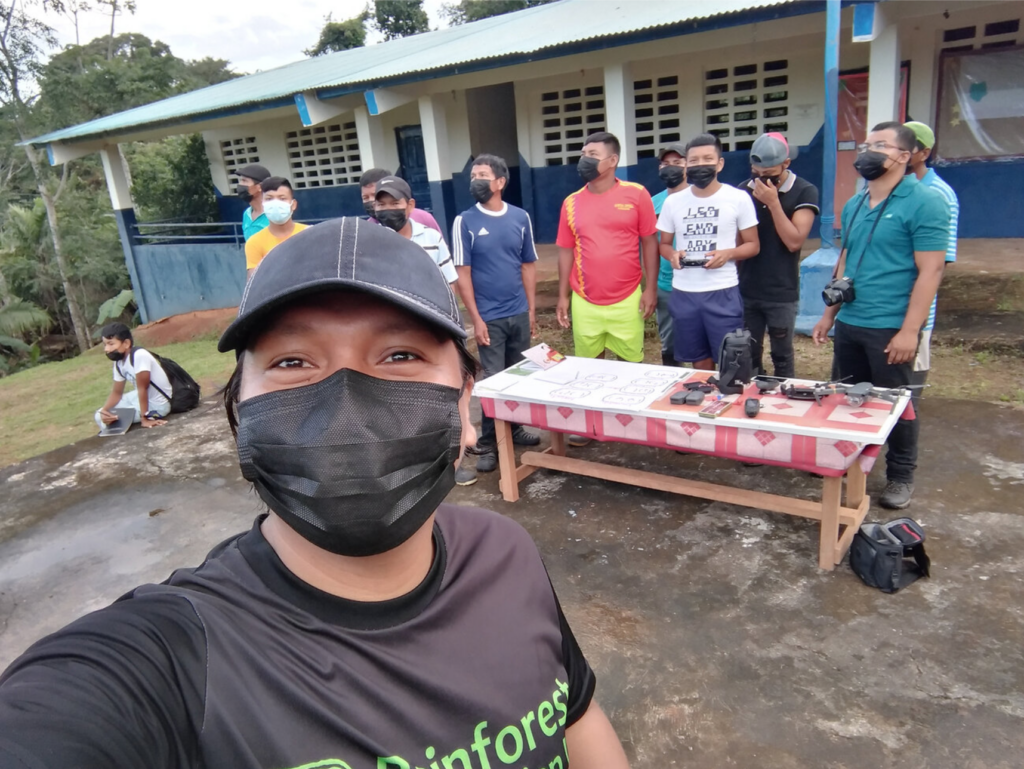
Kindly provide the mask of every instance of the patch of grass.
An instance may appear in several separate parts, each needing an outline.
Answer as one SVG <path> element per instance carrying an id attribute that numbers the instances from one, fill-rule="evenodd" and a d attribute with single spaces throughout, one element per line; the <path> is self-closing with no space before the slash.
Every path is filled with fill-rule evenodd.
<path id="1" fill-rule="evenodd" d="M 93 413 L 104 404 L 112 386 L 112 364 L 103 354 L 102 348 L 95 348 L 85 354 L 73 359 L 41 365 L 0 380 L 0 466 L 5 466 L 97 434 Z M 204 397 L 208 397 L 226 381 L 234 367 L 234 356 L 216 352 L 216 335 L 154 349 L 156 353 L 174 359 L 202 385 Z"/>

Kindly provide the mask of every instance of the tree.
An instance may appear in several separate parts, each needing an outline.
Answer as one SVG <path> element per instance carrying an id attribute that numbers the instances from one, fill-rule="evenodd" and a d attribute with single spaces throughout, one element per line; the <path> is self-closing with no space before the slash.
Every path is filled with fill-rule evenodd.
<path id="1" fill-rule="evenodd" d="M 367 7 L 360 15 L 342 22 L 334 22 L 330 13 L 325 17 L 325 22 L 317 42 L 313 47 L 304 50 L 305 55 L 313 57 L 365 46 L 366 32 L 365 22 L 369 19 L 369 11 Z"/>
<path id="2" fill-rule="evenodd" d="M 140 143 L 130 147 L 127 153 L 132 170 L 132 196 L 141 218 L 149 221 L 178 220 L 193 222 L 217 222 L 218 210 L 204 142 L 201 134 L 186 135 L 170 137 L 159 143 Z"/>
<path id="3" fill-rule="evenodd" d="M 442 5 L 442 13 L 451 25 L 458 25 L 475 21 L 553 2 L 555 0 L 459 0 L 459 2 L 450 2 Z"/>
<path id="4" fill-rule="evenodd" d="M 374 4 L 374 27 L 383 34 L 386 41 L 417 34 L 429 31 L 429 19 L 423 5 L 423 0 L 376 0 Z"/>
<path id="5" fill-rule="evenodd" d="M 32 18 L 16 0 L 3 0 L 0 4 L 0 103 L 8 109 L 21 141 L 31 138 L 34 126 L 33 111 L 30 107 L 34 97 L 24 92 L 26 81 L 30 82 L 39 72 L 39 60 L 43 49 L 53 47 L 56 41 L 52 28 L 40 20 Z M 32 171 L 38 192 L 46 210 L 54 256 L 61 278 L 66 301 L 79 348 L 84 351 L 91 346 L 88 323 L 74 294 L 70 280 L 70 270 L 62 243 L 57 210 L 57 203 L 65 186 L 68 170 L 66 165 L 58 181 L 34 148 L 26 143 L 23 148 Z"/>
<path id="6" fill-rule="evenodd" d="M 230 69 L 228 60 L 206 57 L 202 59 L 184 62 L 184 69 L 185 75 L 181 83 L 182 92 L 225 82 L 241 76 L 243 74 Z"/>
<path id="7" fill-rule="evenodd" d="M 94 0 L 101 6 L 107 6 L 110 10 L 110 31 L 108 37 L 107 60 L 113 59 L 114 54 L 115 26 L 116 17 L 123 14 L 126 10 L 129 13 L 134 14 L 136 7 L 135 0 Z"/>

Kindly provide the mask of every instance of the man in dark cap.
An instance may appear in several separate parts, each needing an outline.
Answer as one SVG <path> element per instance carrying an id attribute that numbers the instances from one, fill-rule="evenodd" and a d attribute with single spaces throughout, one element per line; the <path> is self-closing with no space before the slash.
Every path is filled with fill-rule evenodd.
<path id="1" fill-rule="evenodd" d="M 251 237 L 265 228 L 269 226 L 269 220 L 263 211 L 261 183 L 272 176 L 269 170 L 260 164 L 249 164 L 240 169 L 237 173 L 238 182 L 236 193 L 241 200 L 250 204 L 243 214 L 242 225 L 244 239 L 248 241 Z"/>
<path id="2" fill-rule="evenodd" d="M 628 764 L 612 727 L 593 699 L 594 677 L 567 624 L 534 543 L 518 524 L 493 512 L 444 504 L 462 447 L 476 439 L 467 412 L 477 361 L 468 353 L 454 295 L 439 270 L 419 246 L 375 224 L 349 217 L 310 227 L 273 249 L 252 274 L 236 319 L 220 339 L 219 350 L 236 352 L 238 363 L 224 394 L 243 474 L 269 508 L 249 531 L 220 544 L 198 568 L 178 570 L 162 585 L 146 585 L 34 645 L 0 677 L 0 766 L 92 769 L 230 766 L 239 769 L 306 767 L 361 769 L 482 769 L 506 765 L 620 769 Z"/>

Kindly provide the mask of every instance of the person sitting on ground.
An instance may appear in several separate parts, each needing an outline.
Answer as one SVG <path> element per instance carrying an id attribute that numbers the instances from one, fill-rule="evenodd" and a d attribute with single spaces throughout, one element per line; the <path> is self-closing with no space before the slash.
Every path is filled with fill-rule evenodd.
<path id="1" fill-rule="evenodd" d="M 172 386 L 166 374 L 154 356 L 144 349 L 134 349 L 132 332 L 124 323 L 112 323 L 103 327 L 100 331 L 105 354 L 113 363 L 113 387 L 105 405 L 95 413 L 95 421 L 101 429 L 118 421 L 118 417 L 111 409 L 134 409 L 133 422 L 148 428 L 166 424 L 165 418 L 171 411 Z M 125 381 L 129 381 L 135 386 L 135 390 L 125 393 Z"/>
<path id="2" fill-rule="evenodd" d="M 490 511 L 447 504 L 461 447 L 476 440 L 468 409 L 477 370 L 450 287 L 418 247 L 377 225 L 350 217 L 318 224 L 281 245 L 256 271 L 234 320 L 217 347 L 238 357 L 224 395 L 243 473 L 268 507 L 249 530 L 222 543 L 197 568 L 176 570 L 164 584 L 143 586 L 36 643 L 0 676 L 0 766 L 39 769 L 139 769 L 338 767 L 393 769 L 514 766 L 628 769 L 627 758 L 611 724 L 594 699 L 595 677 L 566 620 L 535 543 L 516 521 Z"/>
<path id="3" fill-rule="evenodd" d="M 263 211 L 269 221 L 269 225 L 246 242 L 245 248 L 247 272 L 247 279 L 251 276 L 252 272 L 269 252 L 276 246 L 293 235 L 307 228 L 304 224 L 294 222 L 292 218 L 297 206 L 292 187 L 288 179 L 281 177 L 270 177 L 261 183 Z"/>
<path id="4" fill-rule="evenodd" d="M 240 200 L 250 203 L 249 207 L 244 211 L 242 221 L 242 228 L 244 240 L 248 240 L 269 225 L 269 220 L 263 210 L 260 184 L 272 175 L 267 168 L 259 164 L 250 164 L 245 166 L 237 172 L 238 183 L 235 191 Z"/>
<path id="5" fill-rule="evenodd" d="M 376 185 L 374 218 L 381 224 L 422 247 L 433 259 L 450 284 L 454 284 L 459 278 L 448 248 L 440 232 L 429 228 L 414 220 L 411 215 L 415 208 L 415 203 L 409 185 L 399 177 L 392 176 L 381 179 Z"/>
<path id="6" fill-rule="evenodd" d="M 374 168 L 368 170 L 361 175 L 359 182 L 362 202 L 368 219 L 373 222 L 377 222 L 375 214 L 375 205 L 376 185 L 380 180 L 396 175 L 385 169 L 379 168 Z M 441 232 L 441 228 L 430 212 L 420 208 L 414 208 L 410 214 L 410 218 L 428 228 Z"/>

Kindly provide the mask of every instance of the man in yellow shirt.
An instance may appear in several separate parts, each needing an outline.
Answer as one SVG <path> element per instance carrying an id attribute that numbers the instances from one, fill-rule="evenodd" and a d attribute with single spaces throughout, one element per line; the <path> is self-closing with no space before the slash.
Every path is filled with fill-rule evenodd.
<path id="1" fill-rule="evenodd" d="M 291 220 L 297 206 L 290 182 L 282 177 L 272 176 L 261 182 L 263 210 L 269 221 L 269 226 L 253 235 L 245 244 L 247 271 L 247 280 L 266 255 L 277 245 L 308 226 Z"/>

